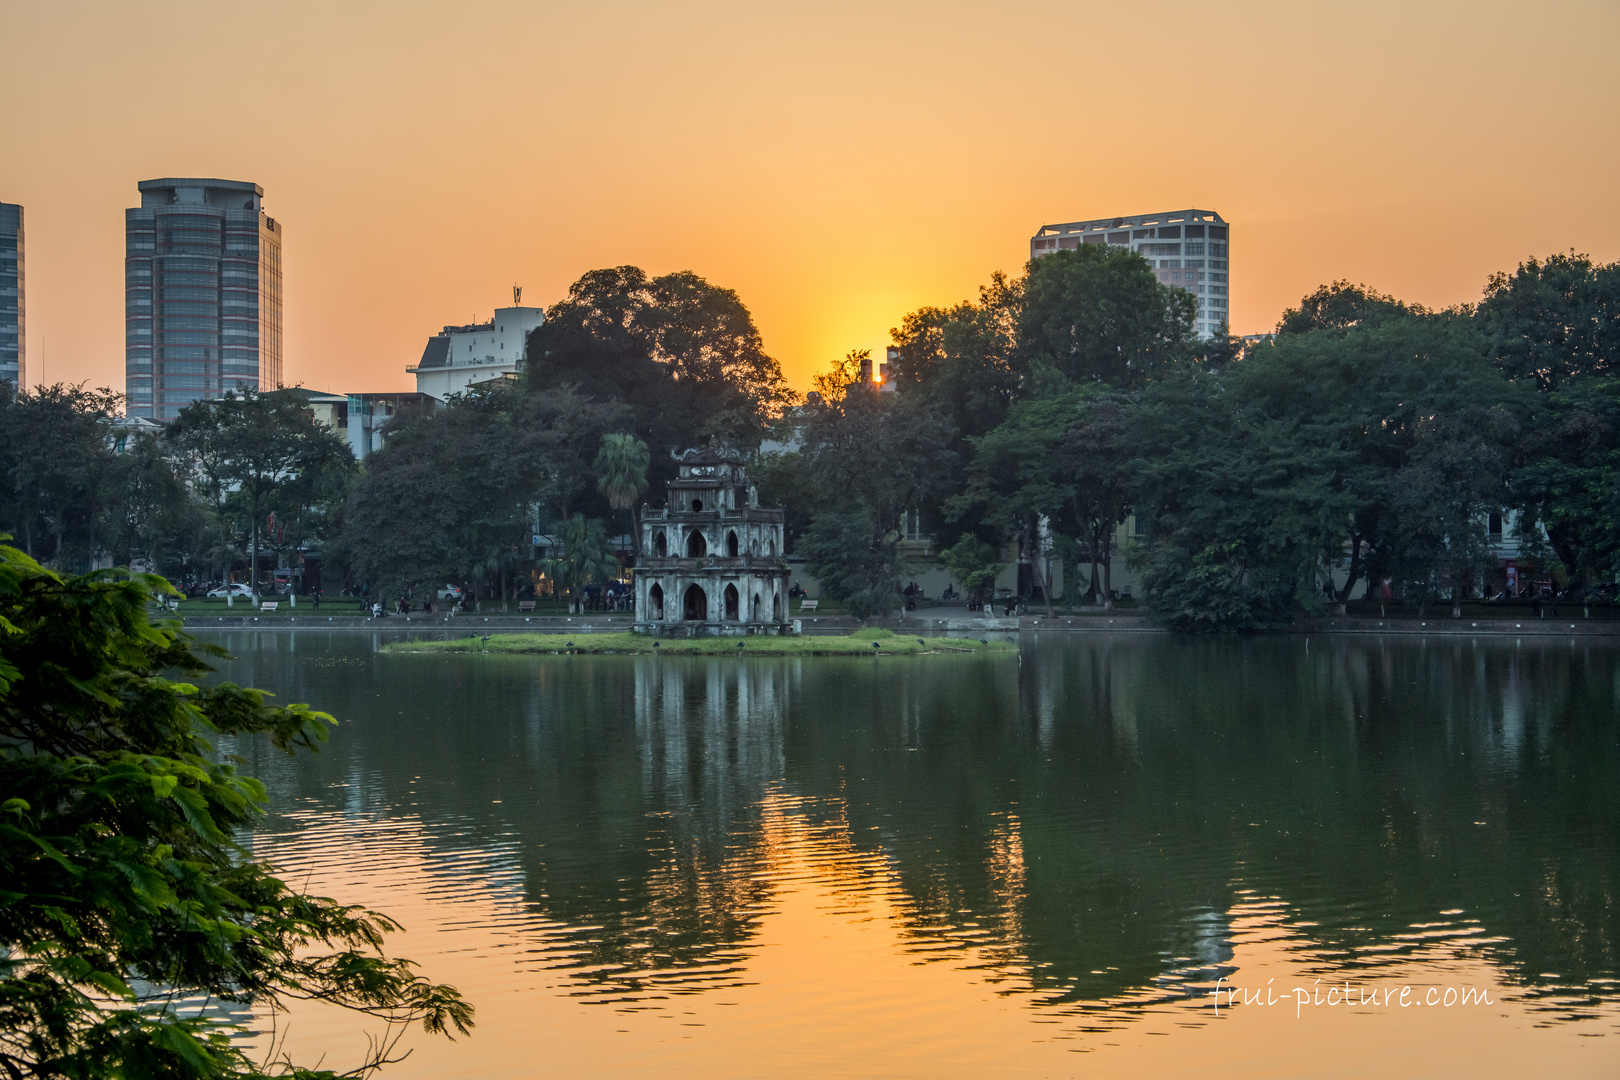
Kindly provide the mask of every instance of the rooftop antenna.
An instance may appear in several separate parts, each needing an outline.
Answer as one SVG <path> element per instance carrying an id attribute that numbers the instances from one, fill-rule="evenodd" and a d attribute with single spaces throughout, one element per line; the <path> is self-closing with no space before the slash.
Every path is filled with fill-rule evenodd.
<path id="1" fill-rule="evenodd" d="M 514 284 L 513 287 L 513 294 L 514 306 L 521 306 L 521 298 L 522 290 L 521 286 Z"/>

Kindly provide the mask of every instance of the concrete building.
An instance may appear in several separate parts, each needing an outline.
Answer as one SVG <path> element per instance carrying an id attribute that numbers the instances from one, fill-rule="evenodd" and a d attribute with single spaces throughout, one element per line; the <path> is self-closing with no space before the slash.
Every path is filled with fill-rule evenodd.
<path id="1" fill-rule="evenodd" d="M 439 406 L 435 399 L 418 393 L 398 392 L 341 394 L 306 390 L 298 390 L 307 397 L 307 402 L 317 421 L 334 431 L 345 436 L 356 459 L 363 460 L 382 447 L 384 440 L 381 429 L 386 421 L 396 415 L 414 410 L 429 411 Z"/>
<path id="2" fill-rule="evenodd" d="M 635 573 L 636 632 L 689 637 L 760 634 L 776 635 L 787 631 L 788 569 L 784 554 L 784 511 L 759 508 L 757 488 L 747 481 L 740 454 L 690 449 L 677 456 L 679 476 L 668 485 L 667 506 L 642 513 L 641 550 Z"/>
<path id="3" fill-rule="evenodd" d="M 1188 291 L 1196 297 L 1198 305 L 1194 329 L 1201 338 L 1209 336 L 1229 321 L 1229 224 L 1214 211 L 1192 209 L 1126 217 L 1116 217 L 1042 226 L 1029 242 L 1032 261 L 1061 250 L 1075 248 L 1085 243 L 1128 247 L 1146 258 L 1161 283 Z"/>
<path id="4" fill-rule="evenodd" d="M 520 306 L 521 289 L 514 288 L 514 306 L 496 309 L 490 322 L 443 327 L 442 331 L 430 338 L 418 363 L 405 369 L 416 376 L 417 392 L 442 401 L 475 385 L 521 371 L 528 334 L 543 324 L 543 308 Z"/>
<path id="5" fill-rule="evenodd" d="M 25 303 L 25 255 L 23 206 L 0 202 L 0 380 L 11 381 L 18 390 L 24 389 L 26 376 Z"/>
<path id="6" fill-rule="evenodd" d="M 217 397 L 229 390 L 278 388 L 282 381 L 282 225 L 262 211 L 262 188 L 251 182 L 196 178 L 165 178 L 139 182 L 141 206 L 126 210 L 126 391 L 128 415 L 169 420 L 191 401 Z"/>

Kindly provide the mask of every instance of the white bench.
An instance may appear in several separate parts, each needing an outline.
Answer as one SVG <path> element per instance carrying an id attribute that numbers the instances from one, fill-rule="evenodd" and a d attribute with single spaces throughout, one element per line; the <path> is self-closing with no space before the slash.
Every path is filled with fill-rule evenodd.
<path id="1" fill-rule="evenodd" d="M 262 602 L 260 606 L 260 610 L 266 612 L 273 612 L 277 610 L 280 602 Z"/>
<path id="2" fill-rule="evenodd" d="M 800 602 L 800 612 L 817 611 L 819 600 L 807 599 Z"/>
<path id="3" fill-rule="evenodd" d="M 519 613 L 532 612 L 535 610 L 535 601 L 519 601 L 518 606 Z"/>

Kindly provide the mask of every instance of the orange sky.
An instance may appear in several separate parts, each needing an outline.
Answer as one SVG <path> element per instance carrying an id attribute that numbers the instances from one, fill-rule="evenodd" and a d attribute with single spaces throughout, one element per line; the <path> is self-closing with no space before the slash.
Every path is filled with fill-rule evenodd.
<path id="1" fill-rule="evenodd" d="M 137 203 L 136 181 L 159 176 L 213 176 L 261 183 L 267 211 L 285 224 L 286 379 L 337 392 L 412 388 L 405 370 L 440 325 L 488 315 L 520 282 L 527 302 L 551 305 L 584 270 L 627 262 L 657 273 L 686 268 L 739 291 L 794 386 L 849 348 L 879 349 L 906 310 L 967 298 L 994 269 L 1018 270 L 1041 223 L 1197 206 L 1232 221 L 1233 329 L 1270 330 L 1283 307 L 1323 281 L 1345 276 L 1430 306 L 1476 299 L 1489 272 L 1572 246 L 1604 261 L 1620 260 L 1620 217 L 1613 209 L 1620 163 L 1620 5 L 1611 0 L 1359 4 L 1239 3 L 769 3 L 305 2 L 262 4 L 0 1 L 0 199 L 26 206 L 29 384 L 69 380 L 123 388 L 123 209 Z"/>

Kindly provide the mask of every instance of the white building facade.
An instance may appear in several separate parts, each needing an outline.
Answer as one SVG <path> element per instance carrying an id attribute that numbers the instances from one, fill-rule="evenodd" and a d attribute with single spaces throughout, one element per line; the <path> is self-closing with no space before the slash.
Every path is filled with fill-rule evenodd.
<path id="1" fill-rule="evenodd" d="M 405 370 L 416 375 L 416 391 L 442 401 L 475 385 L 519 372 L 522 367 L 528 334 L 543 323 L 544 313 L 541 307 L 513 306 L 496 309 L 490 322 L 444 327 L 442 331 L 430 338 L 418 363 Z"/>
<path id="2" fill-rule="evenodd" d="M 1030 240 L 1030 256 L 1032 261 L 1061 250 L 1077 248 L 1082 244 L 1103 244 L 1128 247 L 1146 259 L 1161 283 L 1190 292 L 1198 303 L 1194 329 L 1200 337 L 1208 337 L 1229 321 L 1230 277 L 1230 226 L 1218 213 L 1208 210 L 1189 209 L 1161 213 L 1043 225 Z"/>

